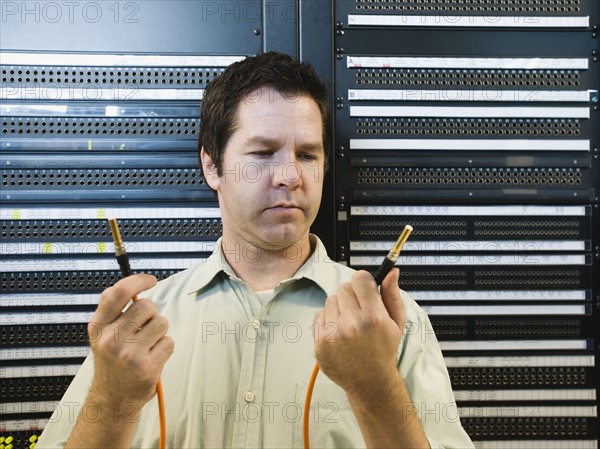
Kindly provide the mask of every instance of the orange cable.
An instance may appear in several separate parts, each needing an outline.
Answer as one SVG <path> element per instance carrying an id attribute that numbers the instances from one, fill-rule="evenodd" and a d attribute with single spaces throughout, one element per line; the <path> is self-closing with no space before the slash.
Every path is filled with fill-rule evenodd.
<path id="1" fill-rule="evenodd" d="M 304 449 L 310 449 L 309 432 L 309 426 L 310 408 L 312 395 L 315 384 L 319 371 L 319 367 L 318 363 L 316 363 L 312 372 L 307 389 L 305 403 L 304 408 L 303 423 L 303 427 Z"/>
<path id="2" fill-rule="evenodd" d="M 164 398 L 162 383 L 159 378 L 156 388 L 158 404 L 160 425 L 159 449 L 165 449 L 166 445 L 166 418 Z"/>

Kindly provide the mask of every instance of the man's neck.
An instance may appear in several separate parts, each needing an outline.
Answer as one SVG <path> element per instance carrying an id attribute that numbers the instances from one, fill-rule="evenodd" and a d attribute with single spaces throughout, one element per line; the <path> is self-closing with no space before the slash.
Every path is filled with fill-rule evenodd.
<path id="1" fill-rule="evenodd" d="M 284 248 L 272 248 L 263 244 L 253 244 L 246 242 L 241 242 L 235 239 L 227 239 L 224 235 L 221 241 L 221 252 L 237 276 L 243 280 L 255 291 L 271 290 L 283 280 L 292 277 L 311 255 L 312 251 L 310 240 L 308 236 Z"/>

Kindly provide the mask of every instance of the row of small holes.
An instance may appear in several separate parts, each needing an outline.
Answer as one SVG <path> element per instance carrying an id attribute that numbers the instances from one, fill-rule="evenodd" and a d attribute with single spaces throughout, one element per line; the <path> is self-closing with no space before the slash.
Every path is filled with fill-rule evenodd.
<path id="1" fill-rule="evenodd" d="M 482 231 L 478 230 L 474 231 L 474 235 L 478 237 L 487 237 L 491 236 L 498 237 L 504 236 L 505 237 L 531 237 L 535 236 L 540 237 L 555 237 L 578 236 L 580 235 L 579 230 L 563 229 L 559 230 L 551 229 L 542 230 L 538 229 L 532 229 L 528 230 L 488 230 Z"/>
<path id="2" fill-rule="evenodd" d="M 582 436 L 587 435 L 587 420 L 583 418 L 506 418 L 485 417 L 485 419 L 469 418 L 461 419 L 466 432 L 472 437 L 486 436 L 508 436 L 515 435 L 520 437 L 565 436 Z"/>
<path id="3" fill-rule="evenodd" d="M 190 69 L 190 71 L 171 71 L 166 69 L 154 70 L 138 68 L 124 69 L 105 68 L 98 70 L 92 70 L 77 68 L 57 68 L 39 67 L 35 69 L 27 68 L 7 69 L 1 70 L 3 82 L 64 83 L 130 84 L 185 84 L 200 85 L 197 87 L 204 87 L 212 80 L 221 74 L 222 70 L 208 71 Z"/>
<path id="4" fill-rule="evenodd" d="M 356 85 L 379 85 L 383 84 L 400 85 L 457 86 L 530 86 L 540 87 L 575 86 L 580 86 L 579 72 L 574 71 L 542 71 L 538 72 L 510 71 L 452 70 L 448 69 L 440 70 L 411 70 L 389 69 L 373 69 L 369 70 L 359 69 L 355 73 Z"/>
<path id="5" fill-rule="evenodd" d="M 507 278 L 505 279 L 480 279 L 475 281 L 475 286 L 483 286 L 492 288 L 494 287 L 505 286 L 510 288 L 516 286 L 541 288 L 578 287 L 581 282 L 577 279 L 560 279 L 548 278 L 531 280 L 533 279 L 525 279 Z"/>
<path id="6" fill-rule="evenodd" d="M 143 222 L 129 222 L 124 220 L 120 222 L 121 233 L 125 238 L 148 237 L 174 237 L 204 235 L 220 236 L 222 230 L 221 221 L 212 221 L 199 219 L 188 222 L 167 223 L 154 220 L 150 220 Z M 93 227 L 90 223 L 86 225 L 72 223 L 40 225 L 19 221 L 2 222 L 2 239 L 40 238 L 86 237 L 93 238 L 107 238 L 112 237 L 106 226 L 100 227 L 97 222 Z"/>
<path id="7" fill-rule="evenodd" d="M 15 401 L 21 398 L 27 400 L 31 398 L 35 398 L 35 400 L 47 400 L 60 399 L 72 381 L 74 376 L 56 376 L 52 377 L 7 378 L 3 379 L 0 389 L 0 396 L 6 401 Z M 30 446 L 21 446 L 24 447 L 32 447 Z"/>
<path id="8" fill-rule="evenodd" d="M 453 230 L 441 230 L 429 231 L 421 229 L 418 234 L 422 236 L 443 236 L 447 237 L 452 236 L 463 236 L 467 235 L 467 231 Z M 398 231 L 396 228 L 391 230 L 361 230 L 360 233 L 361 236 L 388 236 L 397 235 Z M 416 235 L 416 231 L 412 233 Z"/>
<path id="9" fill-rule="evenodd" d="M 561 135 L 580 136 L 580 123 L 576 120 L 497 120 L 441 119 L 413 119 L 401 120 L 395 119 L 391 120 L 357 121 L 356 130 L 357 135 L 397 134 L 406 135 L 536 135 Z"/>
<path id="10" fill-rule="evenodd" d="M 517 329 L 513 328 L 503 329 L 494 328 L 486 329 L 477 329 L 474 334 L 479 337 L 494 338 L 506 339 L 507 338 L 550 338 L 573 337 L 580 336 L 581 334 L 580 330 L 576 328 L 566 329 L 532 327 L 532 328 Z"/>
<path id="11" fill-rule="evenodd" d="M 52 327 L 49 326 L 41 329 L 34 328 L 32 329 L 19 327 L 14 329 L 4 326 L 0 335 L 0 344 L 5 345 L 24 345 L 32 344 L 47 345 L 77 343 L 87 344 L 87 337 L 86 325 L 81 325 L 79 329 L 75 328 L 68 328 L 63 331 L 59 325 Z"/>
<path id="12" fill-rule="evenodd" d="M 385 170 L 367 169 L 358 172 L 358 184 L 454 184 L 458 185 L 467 184 L 529 184 L 552 185 L 564 184 L 581 185 L 581 174 L 579 170 L 565 169 L 496 169 L 492 170 L 486 169 L 473 169 L 465 168 L 460 170 L 422 169 L 396 170 Z"/>
<path id="13" fill-rule="evenodd" d="M 120 272 L 112 271 L 104 274 L 81 272 L 77 273 L 73 272 L 62 272 L 51 274 L 40 274 L 36 273 L 26 274 L 19 273 L 16 277 L 6 274 L 2 274 L 2 291 L 16 291 L 20 292 L 29 291 L 52 291 L 63 292 L 66 290 L 77 290 L 98 291 L 114 283 L 120 279 Z M 146 272 L 155 276 L 160 280 L 170 276 L 178 272 L 178 270 L 168 270 L 154 271 L 149 268 Z"/>
<path id="14" fill-rule="evenodd" d="M 546 7 L 527 7 L 477 6 L 470 7 L 454 6 L 425 6 L 369 5 L 357 5 L 355 10 L 371 11 L 375 10 L 416 12 L 436 12 L 434 13 L 445 12 L 508 12 L 525 13 L 548 12 L 554 12 L 563 13 L 576 12 L 580 11 L 580 7 L 555 7 L 550 6 Z"/>
<path id="15" fill-rule="evenodd" d="M 104 134 L 161 135 L 172 134 L 196 135 L 199 127 L 199 121 L 194 119 L 183 121 L 167 121 L 159 119 L 136 120 L 118 119 L 88 119 L 84 120 L 63 118 L 38 118 L 34 119 L 10 119 L 2 121 L 2 134 L 9 134 L 84 134 Z"/>
<path id="16" fill-rule="evenodd" d="M 37 187 L 41 186 L 58 187 L 109 186 L 125 186 L 129 187 L 146 186 L 192 186 L 205 184 L 199 174 L 199 170 L 191 169 L 185 171 L 165 172 L 159 170 L 149 171 L 125 170 L 119 171 L 91 172 L 75 171 L 71 174 L 68 170 L 56 174 L 49 170 L 45 173 L 39 171 L 25 172 L 6 170 L 2 172 L 2 183 L 4 187 Z"/>

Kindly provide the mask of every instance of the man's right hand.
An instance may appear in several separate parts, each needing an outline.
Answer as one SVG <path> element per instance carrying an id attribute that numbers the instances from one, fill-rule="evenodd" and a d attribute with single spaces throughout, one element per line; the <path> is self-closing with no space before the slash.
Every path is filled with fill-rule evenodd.
<path id="1" fill-rule="evenodd" d="M 140 299 L 122 312 L 132 297 L 154 286 L 157 282 L 156 277 L 146 274 L 136 274 L 121 280 L 102 292 L 99 304 L 88 325 L 88 331 L 95 362 L 95 372 L 90 394 L 95 400 L 116 411 L 121 406 L 126 406 L 131 411 L 131 405 L 135 406 L 138 412 L 153 397 L 164 366 L 174 350 L 174 343 L 172 338 L 166 335 L 169 323 L 164 316 L 158 315 L 155 304 L 147 299 Z"/>

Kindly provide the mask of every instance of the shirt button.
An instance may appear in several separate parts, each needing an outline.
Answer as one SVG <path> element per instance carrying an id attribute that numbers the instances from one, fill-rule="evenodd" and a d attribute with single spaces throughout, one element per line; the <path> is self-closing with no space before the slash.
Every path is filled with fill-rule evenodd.
<path id="1" fill-rule="evenodd" d="M 255 395 L 253 392 L 249 391 L 245 393 L 244 398 L 246 402 L 250 402 L 254 401 L 255 397 Z"/>
<path id="2" fill-rule="evenodd" d="M 260 321 L 258 320 L 253 320 L 251 324 L 251 326 L 255 329 L 259 329 L 260 325 Z"/>

